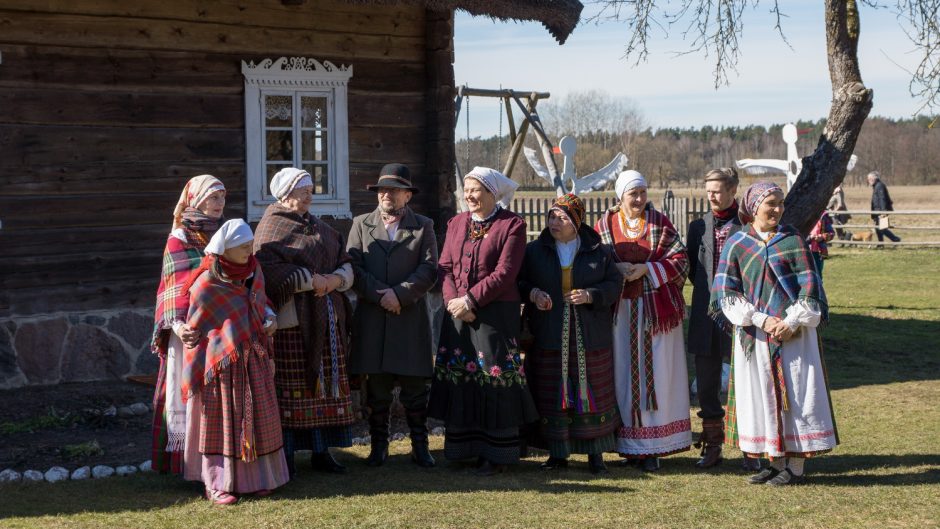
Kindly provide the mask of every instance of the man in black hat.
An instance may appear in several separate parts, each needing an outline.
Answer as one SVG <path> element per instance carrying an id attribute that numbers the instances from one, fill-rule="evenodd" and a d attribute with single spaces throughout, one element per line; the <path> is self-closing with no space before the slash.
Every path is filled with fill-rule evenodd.
<path id="1" fill-rule="evenodd" d="M 428 449 L 428 431 L 426 425 L 428 391 L 426 381 L 432 374 L 433 356 L 426 295 L 436 282 L 438 250 L 432 220 L 412 211 L 407 203 L 418 190 L 411 184 L 408 167 L 401 164 L 387 164 L 382 170 L 376 184 L 366 188 L 377 193 L 378 207 L 372 212 L 354 218 L 347 246 L 355 274 L 354 290 L 359 295 L 353 324 L 354 336 L 350 362 L 350 373 L 367 376 L 365 383 L 372 449 L 367 460 L 368 466 L 381 466 L 388 456 L 389 414 L 396 379 L 401 388 L 399 399 L 405 409 L 412 442 L 412 460 L 421 467 L 433 467 L 435 462 Z"/>

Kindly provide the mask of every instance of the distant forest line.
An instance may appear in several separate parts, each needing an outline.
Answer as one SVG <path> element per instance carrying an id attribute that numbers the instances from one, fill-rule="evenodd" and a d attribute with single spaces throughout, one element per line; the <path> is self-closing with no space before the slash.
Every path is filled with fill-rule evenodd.
<path id="1" fill-rule="evenodd" d="M 627 119 L 608 120 L 602 129 L 592 130 L 575 119 L 566 120 L 556 108 L 548 107 L 542 117 L 546 131 L 555 145 L 563 135 L 576 137 L 578 148 L 575 160 L 577 175 L 582 176 L 605 166 L 620 151 L 629 157 L 628 167 L 640 171 L 657 187 L 699 185 L 704 174 L 712 168 L 730 166 L 738 159 L 749 158 L 786 159 L 786 145 L 781 137 L 782 123 L 768 127 L 760 126 L 725 127 L 638 129 L 639 119 L 627 112 Z M 940 123 L 932 117 L 905 119 L 870 117 L 865 123 L 855 150 L 859 160 L 853 171 L 846 176 L 845 185 L 864 185 L 867 172 L 877 170 L 889 185 L 919 185 L 940 184 Z M 460 136 L 462 124 L 458 126 L 457 159 L 462 169 L 480 165 L 503 170 L 511 145 L 508 135 L 467 139 Z M 826 119 L 815 121 L 794 122 L 800 133 L 797 148 L 800 155 L 805 157 L 812 153 L 825 127 Z M 512 177 L 526 188 L 547 187 L 520 153 Z M 534 134 L 529 131 L 526 146 L 539 149 Z M 561 171 L 563 160 L 561 155 L 555 157 Z M 576 123 L 568 127 L 563 123 Z"/>

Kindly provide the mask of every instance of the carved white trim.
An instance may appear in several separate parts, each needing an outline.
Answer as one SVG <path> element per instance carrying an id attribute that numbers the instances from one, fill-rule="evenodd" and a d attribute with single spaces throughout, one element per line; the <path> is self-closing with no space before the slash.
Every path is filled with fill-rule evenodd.
<path id="1" fill-rule="evenodd" d="M 353 74 L 353 67 L 347 65 L 337 66 L 329 60 L 321 62 L 313 58 L 297 57 L 282 57 L 278 59 L 264 59 L 258 63 L 242 61 L 242 72 L 246 79 L 246 83 L 260 83 L 273 86 L 282 86 L 298 88 L 307 87 L 311 88 L 345 86 Z"/>
<path id="2" fill-rule="evenodd" d="M 296 93 L 314 91 L 328 99 L 328 124 L 322 128 L 331 130 L 328 136 L 328 163 L 329 179 L 332 192 L 328 195 L 316 197 L 311 207 L 311 212 L 318 215 L 327 215 L 339 218 L 351 218 L 349 191 L 348 131 L 347 89 L 349 80 L 353 74 L 353 67 L 349 65 L 338 66 L 331 62 L 302 57 L 283 57 L 276 59 L 263 59 L 257 63 L 242 61 L 242 72 L 245 78 L 246 142 L 246 166 L 247 216 L 249 221 L 259 221 L 266 206 L 274 201 L 267 189 L 264 149 L 264 107 L 262 100 L 264 95 L 273 92 L 296 97 Z M 288 109 L 273 109 L 280 116 Z M 295 156 L 300 156 L 300 149 L 294 149 Z M 301 160 L 297 159 L 293 163 L 299 166 Z"/>

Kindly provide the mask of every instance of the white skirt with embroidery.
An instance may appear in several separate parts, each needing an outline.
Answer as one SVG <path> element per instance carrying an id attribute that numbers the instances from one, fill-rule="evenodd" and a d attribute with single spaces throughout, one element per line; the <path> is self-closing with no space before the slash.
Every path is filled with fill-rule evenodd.
<path id="1" fill-rule="evenodd" d="M 787 410 L 783 410 L 777 399 L 767 335 L 757 328 L 753 355 L 746 357 L 741 342 L 742 326 L 753 325 L 751 318 L 763 320 L 757 317 L 753 306 L 741 298 L 732 303 L 722 302 L 722 312 L 735 326 L 732 381 L 735 398 L 735 411 L 739 447 L 743 452 L 777 457 L 806 455 L 831 450 L 838 443 L 816 329 L 820 320 L 820 313 L 801 303 L 794 304 L 787 310 L 784 321 L 798 325 L 796 334 L 781 346 L 782 370 L 786 388 Z"/>
<path id="2" fill-rule="evenodd" d="M 686 450 L 692 445 L 687 366 L 682 326 L 678 326 L 667 332 L 652 337 L 653 382 L 657 405 L 656 410 L 647 410 L 645 405 L 647 397 L 646 372 L 644 361 L 644 339 L 638 339 L 640 361 L 639 366 L 640 419 L 639 424 L 634 424 L 632 381 L 633 357 L 631 349 L 631 300 L 621 300 L 614 323 L 614 361 L 616 394 L 623 424 L 616 432 L 617 450 L 621 455 L 656 457 Z M 635 301 L 639 315 L 638 329 L 644 329 L 643 299 Z"/>

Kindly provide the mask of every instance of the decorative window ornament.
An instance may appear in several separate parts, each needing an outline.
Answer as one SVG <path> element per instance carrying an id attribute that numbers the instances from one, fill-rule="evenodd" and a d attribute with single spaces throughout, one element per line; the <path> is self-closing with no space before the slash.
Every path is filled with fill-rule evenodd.
<path id="1" fill-rule="evenodd" d="M 311 213 L 339 218 L 351 218 L 349 193 L 347 87 L 353 72 L 352 66 L 338 66 L 332 62 L 303 57 L 283 57 L 276 59 L 264 59 L 257 62 L 242 62 L 242 70 L 245 80 L 246 138 L 246 188 L 248 196 L 248 221 L 260 220 L 266 206 L 275 201 L 269 192 L 269 181 L 276 172 L 286 167 L 297 167 L 309 171 L 314 181 L 315 200 L 311 206 Z"/>

